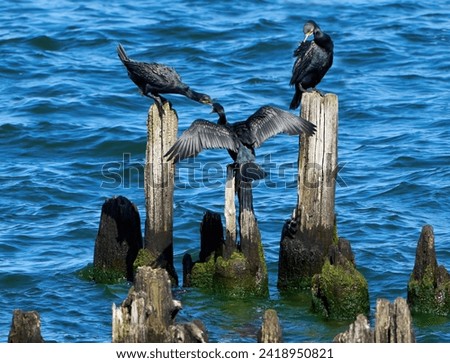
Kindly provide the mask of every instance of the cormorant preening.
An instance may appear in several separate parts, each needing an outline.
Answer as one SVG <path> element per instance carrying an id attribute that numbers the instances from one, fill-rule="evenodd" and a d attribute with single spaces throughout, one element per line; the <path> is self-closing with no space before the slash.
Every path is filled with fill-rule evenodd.
<path id="1" fill-rule="evenodd" d="M 330 36 L 322 31 L 315 21 L 310 20 L 305 23 L 303 30 L 305 38 L 294 52 L 294 57 L 297 57 L 293 67 L 290 85 L 295 85 L 295 93 L 290 105 L 290 109 L 295 109 L 300 105 L 302 94 L 309 88 L 315 88 L 320 82 L 332 65 L 333 61 L 333 42 Z M 314 33 L 314 41 L 307 41 L 308 37 Z"/>
<path id="2" fill-rule="evenodd" d="M 162 64 L 140 62 L 132 60 L 128 57 L 122 45 L 118 44 L 117 50 L 119 58 L 127 69 L 130 78 L 139 88 L 144 95 L 154 99 L 161 113 L 163 104 L 166 100 L 160 94 L 178 94 L 183 95 L 195 101 L 206 104 L 213 104 L 210 96 L 192 90 L 189 86 L 182 82 L 181 78 L 177 72 L 172 68 Z"/>
<path id="3" fill-rule="evenodd" d="M 267 139 L 279 133 L 285 133 L 291 135 L 298 135 L 303 132 L 307 135 L 314 135 L 316 127 L 311 122 L 275 107 L 269 106 L 264 106 L 260 108 L 245 121 L 237 122 L 233 124 L 228 123 L 223 107 L 217 103 L 213 103 L 213 111 L 219 115 L 218 124 L 205 120 L 199 119 L 194 121 L 188 129 L 183 133 L 166 154 L 169 160 L 173 159 L 175 163 L 180 160 L 198 155 L 204 149 L 227 149 L 231 157 L 237 164 L 254 163 L 255 157 L 254 149 L 258 147 Z M 257 170 L 251 170 L 255 175 L 252 180 L 263 178 L 265 173 L 255 164 Z"/>

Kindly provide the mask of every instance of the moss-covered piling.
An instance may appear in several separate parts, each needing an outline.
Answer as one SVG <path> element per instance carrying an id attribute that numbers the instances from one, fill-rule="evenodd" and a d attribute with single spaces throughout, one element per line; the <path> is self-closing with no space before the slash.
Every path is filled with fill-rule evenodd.
<path id="1" fill-rule="evenodd" d="M 417 244 L 415 265 L 407 287 L 407 299 L 413 313 L 420 313 L 445 316 L 450 316 L 450 275 L 444 266 L 439 266 L 437 261 L 435 247 L 435 239 L 432 225 L 424 225 Z"/>

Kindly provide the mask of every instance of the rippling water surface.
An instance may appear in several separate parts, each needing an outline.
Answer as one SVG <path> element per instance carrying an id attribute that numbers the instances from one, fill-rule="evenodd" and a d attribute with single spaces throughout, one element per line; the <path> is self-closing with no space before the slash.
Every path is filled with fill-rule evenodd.
<path id="1" fill-rule="evenodd" d="M 339 96 L 339 160 L 344 167 L 340 173 L 336 201 L 339 235 L 351 240 L 358 268 L 368 280 L 372 310 L 377 297 L 406 297 L 406 286 L 414 264 L 415 248 L 423 224 L 434 225 L 438 262 L 450 269 L 450 124 L 450 9 L 447 1 L 422 1 L 340 2 L 256 0 L 235 3 L 200 1 L 165 2 L 113 1 L 59 1 L 50 6 L 48 1 L 4 1 L 0 3 L 0 80 L 0 151 L 3 157 L 0 179 L 0 341 L 7 341 L 13 309 L 36 310 L 41 314 L 43 338 L 60 342 L 107 342 L 111 340 L 111 305 L 125 299 L 129 285 L 97 285 L 80 277 L 79 271 L 92 261 L 102 202 L 113 195 L 124 195 L 136 203 L 144 220 L 143 164 L 146 139 L 146 113 L 152 101 L 140 95 L 116 56 L 116 45 L 121 41 L 133 59 L 162 62 L 175 67 L 191 87 L 209 94 L 224 105 L 231 121 L 245 119 L 264 103 L 287 109 L 294 90 L 289 87 L 293 50 L 302 36 L 302 24 L 312 17 L 335 41 L 335 63 L 318 88 Z M 260 226 L 269 270 L 270 298 L 247 301 L 222 300 L 195 290 L 176 291 L 185 306 L 178 320 L 200 318 L 208 326 L 211 342 L 253 342 L 264 308 L 273 307 L 279 312 L 287 342 L 328 342 L 349 324 L 326 321 L 310 312 L 308 296 L 281 296 L 276 288 L 278 251 L 281 228 L 296 202 L 297 137 L 280 136 L 265 143 L 258 152 L 258 161 L 280 164 L 286 172 L 273 174 L 278 188 L 262 183 L 255 190 L 255 212 Z M 180 276 L 182 254 L 199 250 L 199 224 L 205 209 L 223 213 L 223 173 L 221 169 L 209 175 L 204 187 L 186 186 L 181 175 L 175 194 L 175 260 Z M 446 318 L 416 317 L 415 328 L 419 342 L 450 342 L 450 321 Z M 170 98 L 180 117 L 180 132 L 196 118 L 213 119 L 209 108 L 176 95 Z M 220 150 L 202 153 L 196 161 L 226 164 L 229 156 Z M 101 171 L 115 166 L 124 178 L 113 184 Z"/>

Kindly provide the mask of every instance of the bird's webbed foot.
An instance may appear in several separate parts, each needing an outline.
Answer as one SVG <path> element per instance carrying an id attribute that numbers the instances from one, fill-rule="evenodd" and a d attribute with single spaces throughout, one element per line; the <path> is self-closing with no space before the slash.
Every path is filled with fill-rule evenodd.
<path id="1" fill-rule="evenodd" d="M 298 87 L 299 89 L 302 93 L 306 92 L 310 92 L 308 90 L 303 87 L 301 83 L 298 83 Z"/>
<path id="2" fill-rule="evenodd" d="M 316 88 L 312 88 L 312 89 L 311 91 L 319 93 L 320 96 L 323 97 L 325 96 L 325 93 L 320 90 Z"/>
<path id="3" fill-rule="evenodd" d="M 150 95 L 149 97 L 153 98 L 158 109 L 158 111 L 161 117 L 163 117 L 165 114 L 164 108 L 163 107 L 164 103 L 168 102 L 166 99 L 160 96 Z"/>

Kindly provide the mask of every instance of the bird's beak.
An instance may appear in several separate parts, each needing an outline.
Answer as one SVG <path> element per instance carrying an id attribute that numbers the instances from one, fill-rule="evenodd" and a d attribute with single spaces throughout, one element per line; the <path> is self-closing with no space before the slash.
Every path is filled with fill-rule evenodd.
<path id="1" fill-rule="evenodd" d="M 311 36 L 313 33 L 313 31 L 311 31 L 305 34 L 305 38 L 304 38 L 303 42 L 306 42 L 309 36 Z"/>

